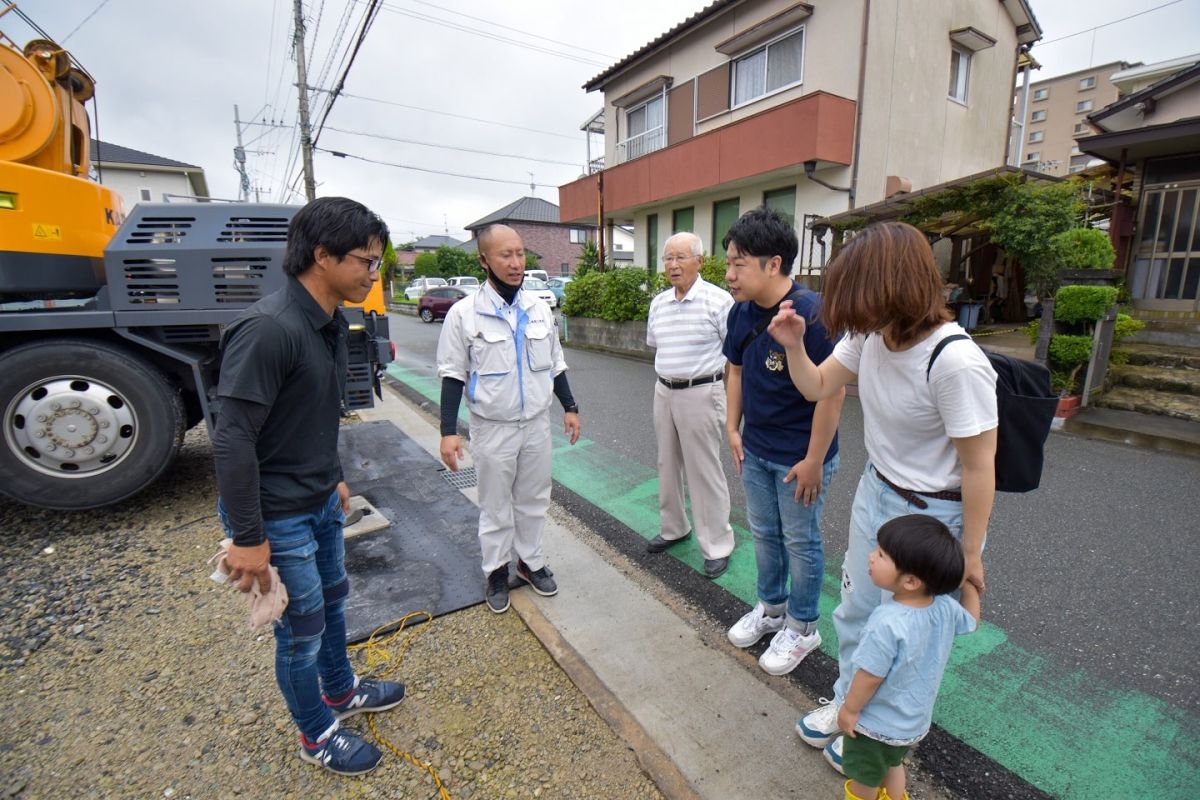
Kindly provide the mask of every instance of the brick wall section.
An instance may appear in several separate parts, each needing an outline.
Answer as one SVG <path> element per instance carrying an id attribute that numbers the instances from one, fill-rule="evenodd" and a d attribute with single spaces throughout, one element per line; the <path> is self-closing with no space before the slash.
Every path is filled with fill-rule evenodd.
<path id="1" fill-rule="evenodd" d="M 582 245 L 570 243 L 570 226 L 565 226 L 514 221 L 506 223 L 520 234 L 527 250 L 532 250 L 541 257 L 541 266 L 551 277 L 561 275 L 561 264 L 568 263 L 568 274 L 574 274 L 579 259 L 582 253 Z"/>

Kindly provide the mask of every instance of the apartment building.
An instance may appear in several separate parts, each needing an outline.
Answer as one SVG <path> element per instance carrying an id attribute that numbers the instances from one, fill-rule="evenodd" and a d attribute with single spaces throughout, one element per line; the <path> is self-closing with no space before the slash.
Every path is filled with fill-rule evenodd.
<path id="1" fill-rule="evenodd" d="M 1082 152 L 1075 140 L 1094 132 L 1087 121 L 1087 116 L 1117 100 L 1120 91 L 1113 80 L 1115 74 L 1130 67 L 1128 63 L 1118 61 L 1030 83 L 1027 101 L 1024 96 L 1024 87 L 1018 87 L 1014 94 L 1014 115 L 1019 117 L 1024 105 L 1025 115 L 1018 146 L 1020 150 L 1016 163 L 1025 168 L 1051 175 L 1065 175 L 1083 170 L 1092 157 Z"/>
<path id="2" fill-rule="evenodd" d="M 697 232 L 712 251 L 739 214 L 764 203 L 789 216 L 804 235 L 804 222 L 881 200 L 896 191 L 929 186 L 1005 164 L 1018 50 L 1042 36 L 1027 0 L 717 0 L 585 83 L 583 89 L 603 94 L 604 168 L 559 188 L 562 222 L 594 222 L 599 198 L 606 225 L 632 225 L 635 231 L 635 263 L 657 266 L 659 247 L 673 231 Z M 799 263 L 812 264 L 812 238 Z"/>

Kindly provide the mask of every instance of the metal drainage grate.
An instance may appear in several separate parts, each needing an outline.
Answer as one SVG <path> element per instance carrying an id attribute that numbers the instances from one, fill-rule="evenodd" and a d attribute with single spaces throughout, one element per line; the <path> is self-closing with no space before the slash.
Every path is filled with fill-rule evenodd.
<path id="1" fill-rule="evenodd" d="M 442 477 L 452 486 L 458 489 L 464 489 L 477 487 L 478 483 L 476 471 L 473 466 L 464 468 L 456 472 L 444 468 L 439 471 Z"/>

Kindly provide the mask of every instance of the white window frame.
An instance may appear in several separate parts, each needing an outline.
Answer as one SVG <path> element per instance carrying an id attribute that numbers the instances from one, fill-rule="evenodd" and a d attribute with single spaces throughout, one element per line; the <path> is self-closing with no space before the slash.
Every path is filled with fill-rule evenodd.
<path id="1" fill-rule="evenodd" d="M 1088 133 L 1089 129 L 1086 123 L 1079 122 L 1075 124 L 1073 131 L 1076 135 Z"/>
<path id="2" fill-rule="evenodd" d="M 1041 143 L 1044 139 L 1044 131 L 1031 131 L 1028 136 L 1027 143 L 1033 144 L 1034 143 Z"/>
<path id="3" fill-rule="evenodd" d="M 1082 155 L 1082 151 L 1078 145 L 1074 145 L 1071 149 L 1070 154 L 1074 156 L 1078 155 Z"/>
<path id="4" fill-rule="evenodd" d="M 1036 102 L 1038 101 L 1042 101 L 1048 98 L 1049 92 L 1049 87 L 1043 87 L 1034 90 L 1032 94 L 1032 100 Z"/>
<path id="5" fill-rule="evenodd" d="M 643 101 L 625 110 L 625 118 L 627 138 L 618 143 L 618 149 L 621 155 L 619 162 L 628 161 L 666 147 L 667 104 L 665 89 L 654 94 Z M 630 124 L 630 117 L 639 110 L 647 109 L 654 102 L 662 102 L 662 123 L 653 128 L 648 128 L 638 134 L 628 135 Z M 632 142 L 636 143 L 632 148 L 628 145 Z"/>
<path id="6" fill-rule="evenodd" d="M 958 79 L 954 87 L 948 87 L 948 99 L 963 105 L 968 105 L 971 65 L 973 53 L 965 48 L 952 45 L 951 50 L 951 74 L 953 78 L 955 61 L 959 63 Z"/>
<path id="7" fill-rule="evenodd" d="M 1090 99 L 1087 100 L 1079 101 L 1076 104 L 1076 113 L 1086 113 L 1091 111 L 1093 107 L 1093 101 Z"/>
<path id="8" fill-rule="evenodd" d="M 1043 122 L 1046 120 L 1047 114 L 1046 108 L 1032 111 L 1030 121 L 1033 122 Z"/>
<path id="9" fill-rule="evenodd" d="M 1026 154 L 1026 162 L 1036 162 L 1040 160 L 1040 151 L 1033 151 Z"/>
<path id="10" fill-rule="evenodd" d="M 1096 76 L 1089 76 L 1079 80 L 1078 89 L 1081 91 L 1089 90 L 1095 88 L 1096 84 Z"/>
<path id="11" fill-rule="evenodd" d="M 803 24 L 790 29 L 755 47 L 742 53 L 731 59 L 729 98 L 731 110 L 736 109 L 788 90 L 803 84 L 805 59 L 807 54 L 807 36 L 806 25 Z M 766 91 L 766 77 L 770 57 L 769 48 L 778 42 L 797 34 L 801 33 L 800 76 L 794 82 Z M 763 67 L 763 93 L 737 102 L 736 94 L 738 65 L 743 61 L 763 51 L 767 52 Z"/>
<path id="12" fill-rule="evenodd" d="M 588 235 L 585 229 L 571 227 L 569 234 L 569 241 L 573 244 L 585 244 L 588 240 Z"/>

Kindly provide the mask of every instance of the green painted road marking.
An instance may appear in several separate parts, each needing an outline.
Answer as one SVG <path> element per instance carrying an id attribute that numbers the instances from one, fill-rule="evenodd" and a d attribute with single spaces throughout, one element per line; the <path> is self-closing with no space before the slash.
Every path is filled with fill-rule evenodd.
<path id="1" fill-rule="evenodd" d="M 1099 795 L 1133 798 L 1190 796 L 1200 782 L 1199 719 L 1146 693 L 1106 686 L 1083 671 L 1064 669 L 1032 651 L 1013 644 L 1002 629 L 984 621 L 977 633 L 957 639 L 933 716 L 940 727 L 1044 791 L 1058 798 L 1091 798 Z M 554 432 L 553 478 L 561 484 L 649 540 L 658 532 L 657 472 L 585 439 L 570 447 L 559 430 Z M 716 582 L 750 605 L 756 601 L 756 572 L 752 540 L 743 519 L 734 526 L 737 543 L 728 571 Z M 827 559 L 821 600 L 823 651 L 836 658 L 831 616 L 840 596 L 840 559 Z M 435 403 L 439 402 L 439 382 L 394 365 L 387 368 L 390 375 Z M 703 560 L 693 537 L 669 552 L 700 572 Z"/>

